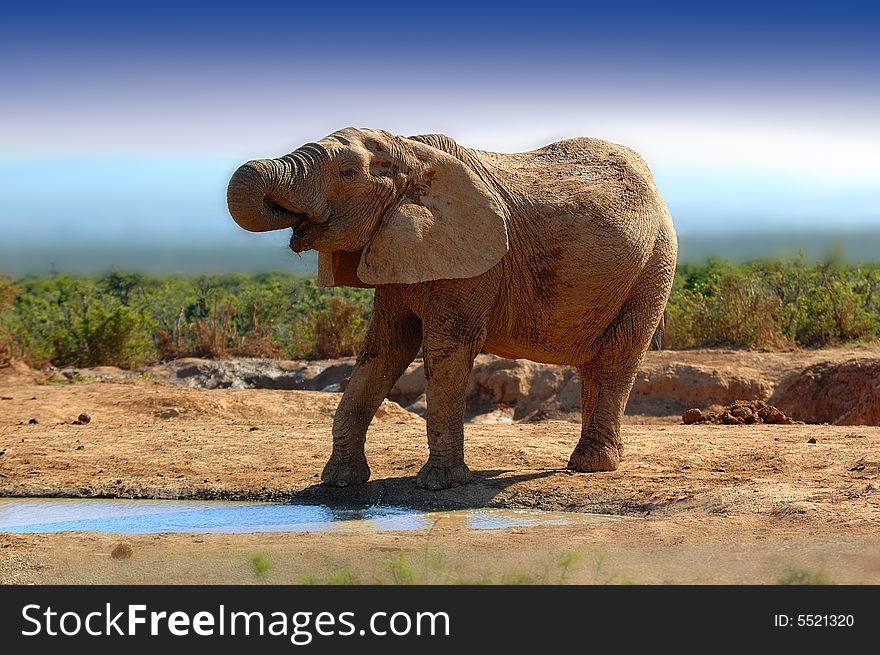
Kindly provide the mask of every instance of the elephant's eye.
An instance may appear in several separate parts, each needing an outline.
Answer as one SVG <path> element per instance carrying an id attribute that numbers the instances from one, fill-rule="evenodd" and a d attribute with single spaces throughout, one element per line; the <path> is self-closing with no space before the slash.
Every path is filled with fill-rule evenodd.
<path id="1" fill-rule="evenodd" d="M 349 181 L 353 180 L 356 176 L 357 172 L 356 168 L 348 167 L 347 168 L 343 168 L 340 172 L 341 177 L 346 180 Z"/>

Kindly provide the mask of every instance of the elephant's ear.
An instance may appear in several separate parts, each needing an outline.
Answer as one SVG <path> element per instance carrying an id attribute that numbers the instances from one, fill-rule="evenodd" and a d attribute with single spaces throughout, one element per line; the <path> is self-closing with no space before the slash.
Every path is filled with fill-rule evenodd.
<path id="1" fill-rule="evenodd" d="M 413 153 L 413 173 L 398 205 L 386 214 L 372 239 L 363 251 L 357 271 L 358 278 L 368 284 L 415 283 L 433 280 L 475 277 L 493 267 L 508 251 L 508 242 L 504 207 L 482 179 L 460 160 L 432 146 L 409 140 L 402 140 Z"/>
<path id="2" fill-rule="evenodd" d="M 347 286 L 352 287 L 367 288 L 373 286 L 363 282 L 357 275 L 358 264 L 361 256 L 361 252 L 318 252 L 318 285 L 324 287 Z"/>

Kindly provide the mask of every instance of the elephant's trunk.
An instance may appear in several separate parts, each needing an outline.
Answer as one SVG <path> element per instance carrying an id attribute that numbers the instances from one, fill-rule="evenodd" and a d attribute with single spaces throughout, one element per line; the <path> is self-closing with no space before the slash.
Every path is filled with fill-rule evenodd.
<path id="1" fill-rule="evenodd" d="M 260 232 L 295 227 L 308 218 L 307 212 L 302 208 L 292 205 L 289 199 L 292 179 L 298 177 L 297 172 L 293 170 L 295 164 L 286 158 L 272 160 L 256 160 L 245 163 L 233 175 L 228 185 L 227 198 L 229 212 L 238 225 L 249 231 Z"/>

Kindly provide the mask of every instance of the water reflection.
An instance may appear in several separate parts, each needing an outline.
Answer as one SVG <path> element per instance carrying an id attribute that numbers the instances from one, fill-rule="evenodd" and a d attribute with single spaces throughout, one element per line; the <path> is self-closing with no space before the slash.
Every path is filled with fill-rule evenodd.
<path id="1" fill-rule="evenodd" d="M 395 531 L 425 530 L 440 522 L 477 530 L 569 524 L 575 522 L 613 520 L 618 517 L 504 509 L 478 509 L 429 512 L 414 508 L 377 506 L 341 506 L 204 501 L 89 499 L 1 499 L 0 504 L 0 532 L 23 533 L 40 533 L 70 531 L 103 532 L 138 534 L 174 532 L 232 534 L 263 532 L 321 532 L 342 530 Z"/>

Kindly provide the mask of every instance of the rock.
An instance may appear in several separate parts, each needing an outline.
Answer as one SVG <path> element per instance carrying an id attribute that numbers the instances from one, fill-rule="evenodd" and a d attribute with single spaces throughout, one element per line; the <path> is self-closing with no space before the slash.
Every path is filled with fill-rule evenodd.
<path id="1" fill-rule="evenodd" d="M 398 403 L 385 399 L 377 410 L 372 421 L 385 423 L 390 422 L 394 423 L 405 422 L 415 422 L 422 423 L 422 418 L 400 406 Z"/>
<path id="2" fill-rule="evenodd" d="M 305 380 L 303 388 L 307 390 L 326 390 L 330 386 L 334 392 L 344 392 L 347 387 L 349 379 L 354 367 L 354 361 L 343 361 L 326 366 L 317 376 L 309 380 Z"/>
<path id="3" fill-rule="evenodd" d="M 698 408 L 692 408 L 685 411 L 682 415 L 682 422 L 687 425 L 695 423 L 700 421 L 703 419 L 703 415 L 702 411 Z"/>
<path id="4" fill-rule="evenodd" d="M 39 424 L 40 422 L 39 418 L 33 417 L 29 419 L 28 424 Z"/>
<path id="5" fill-rule="evenodd" d="M 131 371 L 127 371 L 118 367 L 104 365 L 106 366 L 97 366 L 79 370 L 81 375 L 100 379 L 123 378 L 131 377 L 135 375 Z"/>
<path id="6" fill-rule="evenodd" d="M 421 361 L 416 361 L 411 364 L 395 384 L 389 394 L 389 398 L 405 406 L 411 405 L 421 396 L 425 394 L 426 388 L 426 380 L 424 366 Z"/>
<path id="7" fill-rule="evenodd" d="M 744 405 L 733 405 L 730 411 L 731 415 L 745 421 L 748 417 L 753 417 L 754 415 L 751 407 Z"/>
<path id="8" fill-rule="evenodd" d="M 735 425 L 744 424 L 745 422 L 740 416 L 734 415 L 731 411 L 727 410 L 721 416 L 721 422 L 728 425 Z"/>
<path id="9" fill-rule="evenodd" d="M 111 558 L 119 560 L 122 559 L 130 559 L 133 555 L 133 549 L 130 544 L 123 543 L 119 543 L 111 552 Z"/>
<path id="10" fill-rule="evenodd" d="M 499 408 L 490 412 L 479 414 L 471 418 L 471 423 L 485 425 L 509 424 L 513 422 L 513 411 L 509 409 Z"/>
<path id="11" fill-rule="evenodd" d="M 427 417 L 427 404 L 426 395 L 424 392 L 410 404 L 406 406 L 407 410 L 423 417 Z"/>
<path id="12" fill-rule="evenodd" d="M 82 412 L 78 417 L 77 421 L 81 424 L 89 424 L 92 419 L 92 415 L 87 412 Z"/>
<path id="13" fill-rule="evenodd" d="M 177 407 L 170 407 L 157 411 L 154 415 L 162 419 L 168 419 L 177 418 L 181 416 L 185 411 L 183 408 Z"/>
<path id="14" fill-rule="evenodd" d="M 124 370 L 114 366 L 98 366 L 86 368 L 68 368 L 60 370 L 59 373 L 69 382 L 75 382 L 93 380 L 101 380 L 122 379 L 131 378 L 137 376 L 134 372 Z"/>
<path id="15" fill-rule="evenodd" d="M 703 413 L 698 409 L 688 410 L 682 417 L 684 424 L 703 423 L 737 425 L 763 423 L 791 424 L 799 423 L 776 408 L 760 400 L 738 400 L 719 413 Z M 687 414 L 688 420 L 684 420 Z"/>
<path id="16" fill-rule="evenodd" d="M 808 445 L 809 444 L 815 444 L 817 443 L 817 439 L 812 437 L 807 440 Z"/>
<path id="17" fill-rule="evenodd" d="M 765 422 L 769 424 L 782 424 L 786 423 L 789 419 L 782 411 L 775 407 L 770 407 L 764 419 Z"/>
<path id="18" fill-rule="evenodd" d="M 193 358 L 178 359 L 143 369 L 139 372 L 160 380 L 187 387 L 217 389 L 228 388 L 250 388 L 292 390 L 319 390 L 332 384 L 345 384 L 353 369 L 354 359 L 308 361 L 290 360 L 278 360 L 245 357 L 224 359 Z"/>

